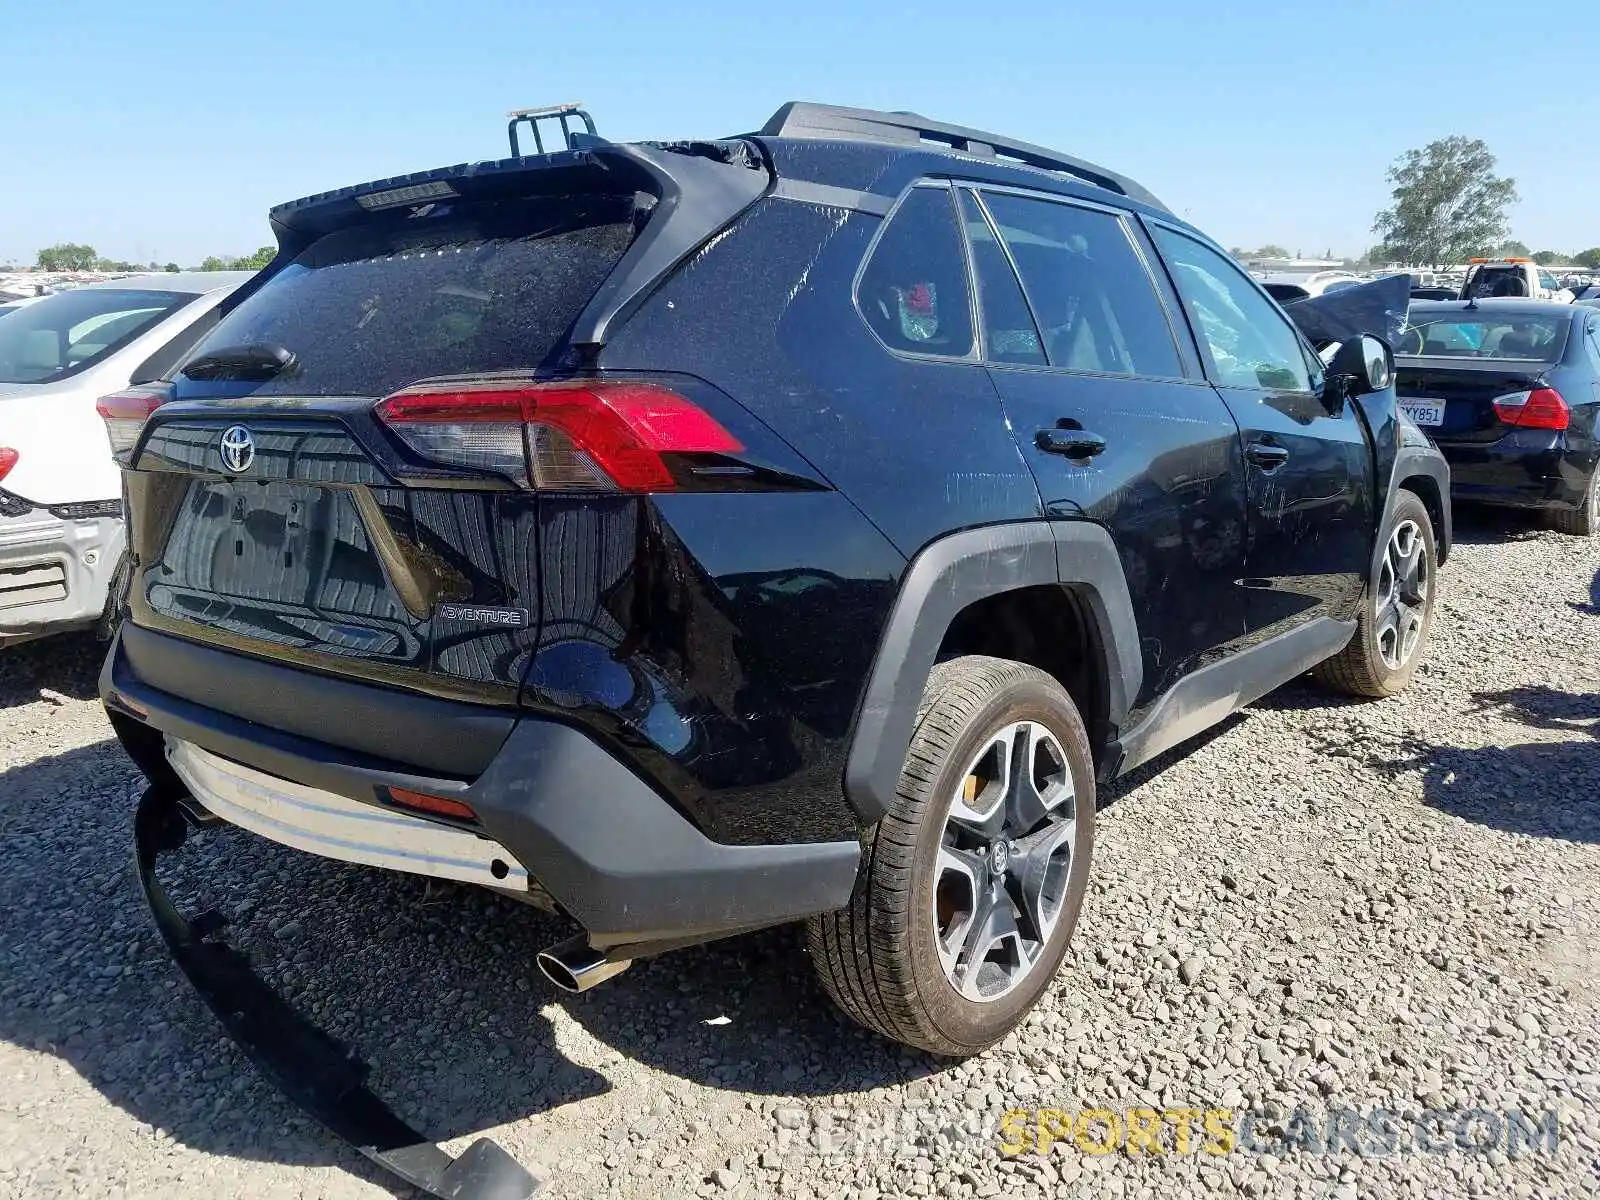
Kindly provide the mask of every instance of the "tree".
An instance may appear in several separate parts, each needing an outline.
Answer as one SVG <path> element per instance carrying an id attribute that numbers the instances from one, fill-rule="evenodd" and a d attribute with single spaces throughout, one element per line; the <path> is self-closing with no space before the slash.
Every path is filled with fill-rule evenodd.
<path id="1" fill-rule="evenodd" d="M 39 268 L 50 271 L 71 271 L 92 269 L 99 256 L 94 248 L 85 244 L 61 243 L 39 250 L 37 258 L 37 264 Z"/>
<path id="2" fill-rule="evenodd" d="M 1264 259 L 1275 258 L 1289 258 L 1290 254 L 1286 248 L 1273 244 L 1266 244 L 1255 251 L 1253 256 Z"/>
<path id="3" fill-rule="evenodd" d="M 1566 256 L 1553 250 L 1541 250 L 1532 254 L 1533 261 L 1540 266 L 1547 266 L 1566 261 Z"/>
<path id="4" fill-rule="evenodd" d="M 236 260 L 234 268 L 244 270 L 260 270 L 270 263 L 276 253 L 276 248 L 271 246 L 258 248 L 252 256 Z"/>
<path id="5" fill-rule="evenodd" d="M 1425 148 L 1409 150 L 1391 166 L 1386 176 L 1392 187 L 1393 206 L 1378 213 L 1372 229 L 1406 261 L 1434 266 L 1451 265 L 1482 254 L 1504 241 L 1508 232 L 1506 209 L 1518 199 L 1514 179 L 1495 176 L 1496 160 L 1483 140 L 1456 135 L 1431 142 Z"/>
<path id="6" fill-rule="evenodd" d="M 162 269 L 169 273 L 176 273 L 181 270 L 180 266 L 175 262 L 169 262 L 164 265 Z"/>
<path id="7" fill-rule="evenodd" d="M 1370 248 L 1367 252 L 1363 261 L 1371 265 L 1380 266 L 1399 261 L 1398 253 L 1391 247 L 1386 244 L 1381 243 Z"/>
<path id="8" fill-rule="evenodd" d="M 1515 239 L 1511 239 L 1503 242 L 1498 246 L 1495 252 L 1500 258 L 1530 258 L 1531 252 L 1527 245 Z"/>
<path id="9" fill-rule="evenodd" d="M 205 258 L 197 269 L 201 271 L 221 271 L 229 268 L 229 262 L 214 255 Z"/>
<path id="10" fill-rule="evenodd" d="M 1600 270 L 1600 247 L 1594 247 L 1585 250 L 1574 256 L 1574 261 L 1585 268 L 1593 270 Z"/>

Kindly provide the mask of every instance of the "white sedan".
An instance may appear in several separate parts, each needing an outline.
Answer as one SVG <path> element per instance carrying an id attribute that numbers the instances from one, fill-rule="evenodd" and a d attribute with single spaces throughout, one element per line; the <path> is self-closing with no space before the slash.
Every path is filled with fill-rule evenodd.
<path id="1" fill-rule="evenodd" d="M 214 322 L 223 299 L 251 276 L 248 272 L 152 274 L 92 284 L 39 298 L 0 316 L 0 648 L 43 634 L 95 623 L 105 612 L 108 589 L 123 549 L 120 475 L 95 406 L 101 395 L 167 374 Z"/>

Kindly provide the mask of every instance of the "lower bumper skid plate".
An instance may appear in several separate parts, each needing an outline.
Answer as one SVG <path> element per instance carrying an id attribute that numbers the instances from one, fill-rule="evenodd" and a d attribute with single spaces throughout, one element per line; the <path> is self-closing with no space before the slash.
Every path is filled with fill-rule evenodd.
<path id="1" fill-rule="evenodd" d="M 368 1069 L 340 1043 L 311 1024 L 255 974 L 244 955 L 213 936 L 227 923 L 221 914 L 210 910 L 190 922 L 173 904 L 154 876 L 157 856 L 182 848 L 190 828 L 175 796 L 151 787 L 140 800 L 135 819 L 136 857 L 140 881 L 156 923 L 175 961 L 239 1046 L 274 1085 L 305 1112 L 381 1166 L 429 1194 L 447 1200 L 529 1200 L 544 1183 L 488 1138 L 477 1139 L 456 1159 L 409 1126 L 364 1085 Z"/>

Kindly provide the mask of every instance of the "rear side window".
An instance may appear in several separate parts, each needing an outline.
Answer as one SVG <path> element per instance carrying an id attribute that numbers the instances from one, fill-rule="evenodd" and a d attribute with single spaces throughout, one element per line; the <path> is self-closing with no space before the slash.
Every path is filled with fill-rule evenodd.
<path id="1" fill-rule="evenodd" d="M 259 342 L 283 347 L 295 356 L 290 368 L 249 389 L 258 394 L 380 396 L 429 376 L 538 368 L 563 347 L 567 331 L 630 244 L 634 230 L 632 197 L 570 196 L 436 207 L 423 217 L 395 216 L 328 234 L 307 248 L 230 313 L 194 349 L 197 357 L 217 349 Z M 237 381 L 187 380 L 179 375 L 180 397 L 240 393 Z"/>
<path id="2" fill-rule="evenodd" d="M 1016 266 L 1041 331 L 1050 364 L 1067 369 L 1107 374 L 1182 377 L 1182 370 L 1164 309 L 1122 221 L 1112 214 L 1040 199 L 991 193 L 983 197 Z"/>
<path id="3" fill-rule="evenodd" d="M 975 197 L 964 190 L 960 201 L 977 280 L 982 324 L 986 346 L 985 357 L 991 362 L 1021 365 L 1047 365 L 1043 343 L 1014 271 Z"/>
<path id="4" fill-rule="evenodd" d="M 86 288 L 57 294 L 11 312 L 0 326 L 0 383 L 47 383 L 65 379 L 106 359 L 177 310 L 197 298 L 193 294 L 129 289 Z"/>
<path id="5" fill-rule="evenodd" d="M 1303 392 L 1313 390 L 1309 366 L 1298 335 L 1286 319 L 1233 263 L 1221 254 L 1186 236 L 1155 224 L 1151 232 L 1168 265 L 1208 363 L 1212 378 L 1218 385 Z"/>
<path id="6" fill-rule="evenodd" d="M 857 306 L 869 325 L 886 346 L 901 352 L 961 358 L 971 354 L 974 340 L 964 254 L 949 188 L 915 188 L 891 216 L 865 266 L 857 288 Z"/>

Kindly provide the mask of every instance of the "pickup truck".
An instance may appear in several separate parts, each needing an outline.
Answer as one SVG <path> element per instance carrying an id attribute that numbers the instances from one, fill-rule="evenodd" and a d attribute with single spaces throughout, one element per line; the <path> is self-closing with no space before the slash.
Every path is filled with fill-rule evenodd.
<path id="1" fill-rule="evenodd" d="M 1496 259 L 1472 258 L 1459 297 L 1462 301 L 1483 298 L 1528 298 L 1571 303 L 1574 298 L 1574 293 L 1567 289 L 1549 272 L 1527 258 Z"/>

